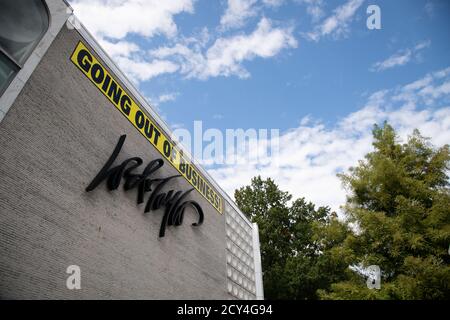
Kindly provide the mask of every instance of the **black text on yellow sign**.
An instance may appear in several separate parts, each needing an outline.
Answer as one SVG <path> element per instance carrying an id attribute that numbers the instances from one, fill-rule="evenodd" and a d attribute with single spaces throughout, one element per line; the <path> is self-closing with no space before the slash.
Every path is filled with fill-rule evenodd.
<path id="1" fill-rule="evenodd" d="M 82 42 L 79 42 L 72 55 L 71 60 L 112 103 L 134 126 L 180 173 L 186 180 L 208 200 L 219 213 L 223 214 L 223 199 L 218 193 L 203 177 L 198 171 L 196 167 L 185 158 L 182 153 L 150 117 L 145 114 L 139 106 L 102 65 Z"/>

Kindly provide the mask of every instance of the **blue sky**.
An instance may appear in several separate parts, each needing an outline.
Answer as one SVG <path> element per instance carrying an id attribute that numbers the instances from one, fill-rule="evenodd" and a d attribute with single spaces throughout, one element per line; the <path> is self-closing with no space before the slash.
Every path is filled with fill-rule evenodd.
<path id="1" fill-rule="evenodd" d="M 445 0 L 413 1 L 406 0 L 374 1 L 355 0 L 333 1 L 311 0 L 200 0 L 144 1 L 71 0 L 75 13 L 173 128 L 182 127 L 192 131 L 194 120 L 203 120 L 203 127 L 224 130 L 228 128 L 276 128 L 281 130 L 281 167 L 265 166 L 213 166 L 208 169 L 231 195 L 236 187 L 249 183 L 250 177 L 259 174 L 277 177 L 277 182 L 296 196 L 304 196 L 320 205 L 329 205 L 336 209 L 345 201 L 345 195 L 335 174 L 348 168 L 370 150 L 370 130 L 374 122 L 390 120 L 403 138 L 417 126 L 438 145 L 449 142 L 450 132 L 450 2 Z M 381 30 L 369 30 L 366 26 L 368 5 L 378 5 L 381 10 Z M 294 146 L 295 150 L 283 150 L 287 145 Z"/>

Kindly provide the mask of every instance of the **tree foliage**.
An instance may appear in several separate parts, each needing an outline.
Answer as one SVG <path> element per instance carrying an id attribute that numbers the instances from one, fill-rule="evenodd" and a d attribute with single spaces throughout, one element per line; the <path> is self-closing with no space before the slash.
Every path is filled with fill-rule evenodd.
<path id="1" fill-rule="evenodd" d="M 342 207 L 346 220 L 341 222 L 327 207 L 318 207 L 302 198 L 293 201 L 290 194 L 280 190 L 272 179 L 253 178 L 250 185 L 235 191 L 236 203 L 248 217 L 259 225 L 265 297 L 272 299 L 450 299 L 450 268 L 449 264 L 450 224 L 450 198 L 448 177 L 450 156 L 448 144 L 436 150 L 416 129 L 404 144 L 400 143 L 393 128 L 385 123 L 382 127 L 375 126 L 373 132 L 374 150 L 347 173 L 339 175 L 348 192 L 347 203 Z M 365 277 L 349 266 L 357 267 L 361 270 L 371 265 L 377 265 L 382 269 L 381 289 L 368 289 Z"/>
<path id="2" fill-rule="evenodd" d="M 292 197 L 289 193 L 281 191 L 271 178 L 264 180 L 260 177 L 256 177 L 251 180 L 251 185 L 236 190 L 235 195 L 236 202 L 242 211 L 254 222 L 258 223 L 260 231 L 261 250 L 264 288 L 266 298 L 273 299 L 314 299 L 318 297 L 316 292 L 318 288 L 328 288 L 331 283 L 342 279 L 342 271 L 349 265 L 339 257 L 339 248 L 325 255 L 321 252 L 346 238 L 347 228 L 331 215 L 328 207 L 320 207 L 316 209 L 314 205 L 302 198 L 291 202 Z M 325 234 L 327 241 L 322 241 Z"/>
<path id="3" fill-rule="evenodd" d="M 353 255 L 352 264 L 361 266 L 378 265 L 381 269 L 382 280 L 380 290 L 369 290 L 361 277 L 349 276 L 346 280 L 334 284 L 329 292 L 320 291 L 321 298 L 338 299 L 450 299 L 450 268 L 449 264 L 450 224 L 450 198 L 448 186 L 448 174 L 450 157 L 448 144 L 436 150 L 416 129 L 404 144 L 399 143 L 394 129 L 386 123 L 382 127 L 376 126 L 373 131 L 374 143 L 374 151 L 370 153 L 355 168 L 350 168 L 349 173 L 340 175 L 343 184 L 350 192 L 344 209 L 349 219 L 349 223 L 353 223 L 355 231 L 345 243 L 345 249 Z"/>

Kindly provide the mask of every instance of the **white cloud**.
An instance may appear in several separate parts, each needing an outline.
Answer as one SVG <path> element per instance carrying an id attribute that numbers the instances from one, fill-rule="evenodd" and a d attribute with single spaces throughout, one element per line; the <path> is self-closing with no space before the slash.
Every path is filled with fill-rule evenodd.
<path id="1" fill-rule="evenodd" d="M 178 70 L 179 66 L 170 61 L 164 60 L 160 60 L 156 59 L 149 62 L 144 60 L 136 59 L 132 59 L 128 57 L 119 56 L 115 58 L 115 60 L 124 72 L 136 83 L 140 81 L 145 81 L 162 74 L 168 73 L 172 73 Z"/>
<path id="2" fill-rule="evenodd" d="M 254 0 L 227 0 L 227 6 L 224 13 L 221 17 L 220 22 L 220 30 L 223 31 L 242 27 L 252 18 L 256 16 L 262 12 L 264 8 L 276 8 L 282 5 L 286 0 L 260 0 L 262 1 Z"/>
<path id="3" fill-rule="evenodd" d="M 221 28 L 225 30 L 227 29 L 236 28 L 243 26 L 248 18 L 256 16 L 258 9 L 255 5 L 257 2 L 257 0 L 228 0 L 227 7 L 223 16 L 221 17 L 220 22 Z"/>
<path id="4" fill-rule="evenodd" d="M 448 97 L 450 93 L 450 68 L 448 68 L 429 74 L 423 78 L 413 82 L 405 86 L 394 95 L 392 99 L 395 101 L 401 101 L 410 107 L 419 104 L 427 106 L 433 106 L 441 101 L 450 104 Z"/>
<path id="5" fill-rule="evenodd" d="M 71 0 L 70 3 L 73 8 L 76 15 L 87 28 L 98 38 L 108 37 L 114 39 L 123 39 L 129 34 L 134 33 L 146 37 L 151 37 L 157 34 L 165 35 L 169 37 L 174 36 L 177 32 L 177 27 L 173 19 L 173 16 L 184 12 L 193 13 L 194 9 L 194 0 L 173 0 L 169 1 L 151 0 Z"/>
<path id="6" fill-rule="evenodd" d="M 176 99 L 179 94 L 180 93 L 167 93 L 159 96 L 158 99 L 159 103 L 162 103 L 176 100 Z"/>
<path id="7" fill-rule="evenodd" d="M 284 49 L 297 47 L 297 42 L 293 35 L 293 29 L 273 27 L 271 21 L 266 18 L 262 18 L 253 32 L 249 34 L 241 34 L 229 37 L 216 39 L 214 43 L 204 53 L 202 47 L 198 45 L 190 46 L 186 44 L 178 44 L 172 47 L 163 47 L 150 51 L 150 55 L 156 58 L 163 59 L 167 59 L 171 58 L 176 60 L 180 66 L 181 73 L 186 75 L 187 78 L 193 78 L 206 79 L 211 77 L 236 75 L 241 78 L 249 77 L 249 72 L 243 67 L 242 63 L 257 58 L 269 58 L 275 56 Z"/>
<path id="8" fill-rule="evenodd" d="M 427 1 L 424 8 L 426 13 L 427 14 L 429 18 L 433 18 L 435 14 L 435 6 L 431 1 Z"/>
<path id="9" fill-rule="evenodd" d="M 374 72 L 378 72 L 393 68 L 399 66 L 405 65 L 410 62 L 414 59 L 420 59 L 420 51 L 424 49 L 429 47 L 432 42 L 428 40 L 420 43 L 415 46 L 416 47 L 405 49 L 406 50 L 401 50 L 384 60 L 379 62 L 374 63 L 370 69 L 370 71 Z"/>
<path id="10" fill-rule="evenodd" d="M 296 0 L 298 3 L 306 5 L 306 9 L 307 13 L 311 16 L 313 22 L 316 22 L 324 16 L 324 9 L 323 11 L 324 1 L 322 0 Z"/>
<path id="11" fill-rule="evenodd" d="M 372 138 L 371 131 L 375 123 L 381 124 L 385 119 L 396 128 L 400 138 L 404 140 L 417 127 L 423 135 L 431 137 L 434 144 L 440 146 L 449 142 L 450 132 L 450 68 L 429 74 L 412 83 L 392 89 L 379 91 L 372 94 L 361 109 L 344 117 L 334 127 L 328 127 L 320 122 L 312 122 L 310 118 L 302 119 L 299 126 L 280 135 L 279 152 L 277 156 L 269 156 L 258 163 L 248 161 L 241 164 L 211 167 L 207 170 L 220 182 L 222 186 L 232 197 L 236 188 L 249 184 L 252 177 L 259 174 L 265 177 L 273 177 L 283 190 L 287 190 L 297 197 L 304 197 L 319 205 L 329 205 L 334 210 L 338 211 L 340 205 L 344 204 L 346 194 L 336 173 L 345 171 L 372 150 Z"/>
<path id="12" fill-rule="evenodd" d="M 263 3 L 268 6 L 273 7 L 277 7 L 281 6 L 284 2 L 284 0 L 262 0 Z"/>
<path id="13" fill-rule="evenodd" d="M 140 47 L 136 44 L 131 42 L 125 41 L 112 42 L 104 39 L 100 39 L 99 42 L 102 47 L 118 65 L 121 69 L 134 83 L 138 83 L 141 81 L 147 81 L 159 75 L 167 73 L 172 73 L 178 70 L 179 66 L 172 62 L 167 60 L 154 59 L 149 61 L 147 57 L 145 57 Z"/>
<path id="14" fill-rule="evenodd" d="M 140 51 L 140 49 L 138 45 L 134 43 L 126 41 L 111 42 L 104 39 L 98 39 L 99 43 L 104 50 L 113 58 L 120 56 L 128 57 L 132 54 Z"/>
<path id="15" fill-rule="evenodd" d="M 146 97 L 147 100 L 150 104 L 152 106 L 158 111 L 160 115 L 163 115 L 164 120 L 165 118 L 165 114 L 164 116 L 163 110 L 160 109 L 160 105 L 166 102 L 175 101 L 179 94 L 178 92 L 173 92 L 169 93 L 165 93 L 158 95 L 151 95 Z"/>
<path id="16" fill-rule="evenodd" d="M 393 55 L 386 59 L 386 60 L 379 62 L 376 63 L 372 66 L 371 71 L 381 71 L 392 68 L 396 66 L 400 66 L 404 65 L 410 61 L 411 59 L 411 51 L 409 50 L 405 50 L 407 51 L 400 52 Z"/>
<path id="17" fill-rule="evenodd" d="M 297 47 L 297 42 L 292 34 L 292 29 L 287 29 L 273 28 L 270 21 L 266 18 L 262 18 L 254 32 L 249 35 L 240 35 L 228 38 L 220 38 L 216 40 L 212 47 L 208 49 L 206 55 L 208 63 L 207 67 L 206 74 L 212 76 L 223 75 L 227 76 L 233 74 L 243 77 L 248 77 L 247 71 L 241 67 L 240 61 L 251 60 L 256 57 L 267 58 L 272 57 L 279 53 L 282 49 L 292 47 Z"/>
<path id="18" fill-rule="evenodd" d="M 314 27 L 314 30 L 306 34 L 307 38 L 311 40 L 318 41 L 322 37 L 331 35 L 335 37 L 343 36 L 347 34 L 349 29 L 349 25 L 353 18 L 357 10 L 362 4 L 365 0 L 348 0 L 346 3 L 336 8 L 331 16 L 328 17 L 319 24 Z"/>

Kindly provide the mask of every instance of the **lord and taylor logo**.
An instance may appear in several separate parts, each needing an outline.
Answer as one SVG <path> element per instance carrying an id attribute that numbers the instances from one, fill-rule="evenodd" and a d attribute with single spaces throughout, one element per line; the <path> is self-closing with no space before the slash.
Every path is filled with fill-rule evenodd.
<path id="1" fill-rule="evenodd" d="M 178 226 L 182 224 L 185 211 L 186 208 L 191 207 L 197 212 L 199 217 L 198 222 L 191 224 L 194 226 L 202 225 L 204 218 L 203 210 L 197 202 L 192 200 L 185 200 L 186 196 L 195 189 L 192 188 L 184 192 L 171 190 L 167 192 L 160 192 L 168 182 L 181 176 L 182 175 L 175 175 L 164 178 L 153 178 L 150 176 L 164 165 L 163 159 L 157 159 L 150 161 L 141 174 L 133 172 L 144 162 L 140 157 L 133 157 L 124 161 L 119 165 L 112 167 L 126 139 L 126 135 L 122 135 L 119 140 L 113 152 L 107 162 L 88 186 L 86 189 L 87 192 L 93 191 L 105 179 L 109 190 L 116 190 L 120 184 L 123 177 L 124 179 L 124 190 L 138 189 L 137 201 L 138 205 L 144 202 L 144 194 L 151 192 L 146 204 L 144 212 L 146 213 L 152 210 L 156 210 L 164 206 L 165 210 L 162 220 L 159 233 L 159 237 L 164 237 L 166 226 Z"/>

